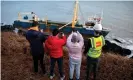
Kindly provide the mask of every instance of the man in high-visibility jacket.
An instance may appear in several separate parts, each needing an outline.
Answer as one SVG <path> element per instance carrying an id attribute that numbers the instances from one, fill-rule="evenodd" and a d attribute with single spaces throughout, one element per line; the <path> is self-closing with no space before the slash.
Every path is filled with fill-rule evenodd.
<path id="1" fill-rule="evenodd" d="M 94 29 L 94 37 L 91 38 L 87 40 L 86 44 L 85 45 L 85 49 L 84 53 L 87 53 L 87 73 L 86 80 L 90 80 L 90 74 L 93 69 L 93 79 L 96 80 L 97 71 L 98 67 L 99 59 L 101 55 L 102 51 L 102 47 L 105 45 L 105 41 L 104 38 L 101 33 L 102 29 L 102 25 L 100 24 L 95 24 Z"/>

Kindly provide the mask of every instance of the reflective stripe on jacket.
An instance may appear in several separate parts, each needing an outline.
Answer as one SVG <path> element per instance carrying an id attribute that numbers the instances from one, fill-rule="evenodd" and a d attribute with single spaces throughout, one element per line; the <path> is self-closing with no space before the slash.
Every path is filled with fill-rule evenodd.
<path id="1" fill-rule="evenodd" d="M 99 58 L 101 54 L 102 47 L 105 45 L 105 41 L 103 37 L 104 36 L 100 36 L 98 37 L 94 37 L 90 38 L 91 42 L 91 46 L 92 46 L 89 50 L 87 55 L 93 58 Z"/>

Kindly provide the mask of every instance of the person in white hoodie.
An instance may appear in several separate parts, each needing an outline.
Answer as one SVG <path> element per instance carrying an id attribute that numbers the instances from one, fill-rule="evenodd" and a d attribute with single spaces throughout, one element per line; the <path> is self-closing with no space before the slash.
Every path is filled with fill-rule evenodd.
<path id="1" fill-rule="evenodd" d="M 84 40 L 81 34 L 77 31 L 73 32 L 72 32 L 67 39 L 67 44 L 66 44 L 68 49 L 69 55 L 69 69 L 70 67 L 69 72 L 69 77 L 70 75 L 69 80 L 73 80 L 74 69 L 76 69 L 76 80 L 79 80 L 80 76 L 80 70 L 82 58 L 82 52 L 83 54 L 82 49 L 84 44 Z"/>

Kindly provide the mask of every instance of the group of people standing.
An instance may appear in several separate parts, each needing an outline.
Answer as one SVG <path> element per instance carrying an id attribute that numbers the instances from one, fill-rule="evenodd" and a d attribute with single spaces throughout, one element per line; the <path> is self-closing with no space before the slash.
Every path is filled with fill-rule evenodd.
<path id="1" fill-rule="evenodd" d="M 85 74 L 86 74 L 86 80 L 90 80 L 90 76 L 92 69 L 93 71 L 93 79 L 96 80 L 97 70 L 98 68 L 99 58 L 101 54 L 102 48 L 105 44 L 105 41 L 102 35 L 101 34 L 102 27 L 97 24 L 94 27 L 95 33 L 94 37 L 93 37 L 89 39 L 85 42 L 83 36 L 77 31 L 73 29 L 73 30 L 67 38 L 62 31 L 61 33 L 58 29 L 54 29 L 52 32 L 52 35 L 48 36 L 48 38 L 43 34 L 45 33 L 40 32 L 38 28 L 39 24 L 37 23 L 39 22 L 33 21 L 32 25 L 28 30 L 26 33 L 26 39 L 29 41 L 31 49 L 32 57 L 33 55 L 34 72 L 38 72 L 38 60 L 40 60 L 41 68 L 44 74 L 46 73 L 45 65 L 43 61 L 44 56 L 44 52 L 48 54 L 50 57 L 50 74 L 49 78 L 52 79 L 55 77 L 54 71 L 55 63 L 57 62 L 60 75 L 60 80 L 64 80 L 65 79 L 65 75 L 63 71 L 63 46 L 67 45 L 66 46 L 68 50 L 69 56 L 69 80 L 73 80 L 74 69 L 75 71 L 76 69 L 76 80 L 80 80 L 80 70 L 82 59 L 82 55 L 87 57 L 87 66 L 86 73 L 82 73 Z M 83 47 L 85 47 L 85 48 L 83 51 Z M 83 54 L 84 53 L 86 54 Z"/>

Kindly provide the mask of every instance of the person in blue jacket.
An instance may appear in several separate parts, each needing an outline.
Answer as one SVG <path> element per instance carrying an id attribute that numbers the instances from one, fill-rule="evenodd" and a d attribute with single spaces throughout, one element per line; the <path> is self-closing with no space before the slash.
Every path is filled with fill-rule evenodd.
<path id="1" fill-rule="evenodd" d="M 44 74 L 46 73 L 45 66 L 43 62 L 44 55 L 44 51 L 43 42 L 45 42 L 46 38 L 46 36 L 42 33 L 39 31 L 38 25 L 39 25 L 37 21 L 33 21 L 32 25 L 28 30 L 26 33 L 26 38 L 30 44 L 31 52 L 33 58 L 34 72 L 38 72 L 38 60 L 40 60 L 40 62 L 41 68 Z"/>

